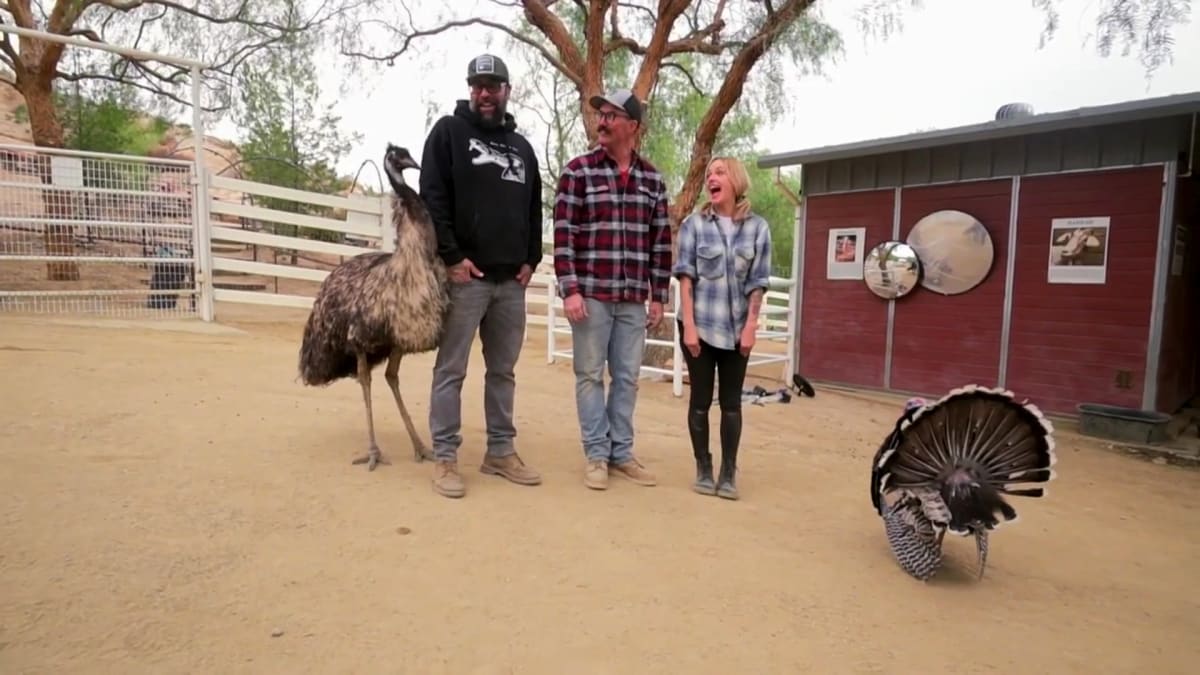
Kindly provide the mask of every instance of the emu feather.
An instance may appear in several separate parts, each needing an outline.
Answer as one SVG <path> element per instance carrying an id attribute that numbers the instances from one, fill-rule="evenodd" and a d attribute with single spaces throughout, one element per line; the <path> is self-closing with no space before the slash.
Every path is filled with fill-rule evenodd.
<path id="1" fill-rule="evenodd" d="M 912 576 L 923 581 L 932 577 L 942 565 L 942 541 L 947 532 L 962 536 L 973 535 L 976 540 L 979 578 L 984 574 L 988 551 L 988 532 L 1003 523 L 1017 520 L 1016 510 L 1005 500 L 1004 495 L 1040 497 L 1045 494 L 1044 484 L 1055 477 L 1054 428 L 1035 405 L 1015 402 L 1010 391 L 967 385 L 928 405 L 923 399 L 910 399 L 895 427 L 876 452 L 871 469 L 871 501 L 883 521 L 886 539 L 900 567 Z M 1033 487 L 1017 487 L 1024 483 L 1038 484 Z"/>
<path id="2" fill-rule="evenodd" d="M 371 471 L 380 463 L 388 464 L 376 442 L 371 401 L 371 371 L 386 359 L 385 377 L 412 442 L 416 461 L 432 458 L 432 454 L 419 437 L 399 391 L 399 365 L 404 355 L 436 350 L 449 301 L 446 270 L 436 251 L 436 240 L 431 218 L 419 194 L 403 181 L 403 169 L 420 168 L 407 149 L 389 144 L 384 159 L 385 172 L 392 187 L 392 223 L 395 228 L 395 248 L 393 252 L 367 252 L 351 258 L 332 270 L 321 285 L 305 327 L 299 357 L 301 381 L 310 386 L 323 386 L 349 376 L 358 379 L 363 393 L 368 432 L 368 453 L 353 460 L 354 464 L 366 463 Z"/>

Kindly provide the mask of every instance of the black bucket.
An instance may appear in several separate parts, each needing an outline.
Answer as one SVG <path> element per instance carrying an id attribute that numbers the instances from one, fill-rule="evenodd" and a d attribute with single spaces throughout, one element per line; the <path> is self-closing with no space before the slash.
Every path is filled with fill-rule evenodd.
<path id="1" fill-rule="evenodd" d="M 149 286 L 151 290 L 181 290 L 189 287 L 189 274 L 190 262 L 175 262 L 168 260 L 152 263 L 152 272 Z M 147 307 L 153 309 L 175 309 L 179 296 L 176 294 L 149 294 L 147 301 Z M 175 257 L 173 250 L 168 247 L 160 246 L 155 255 L 166 258 L 171 258 Z"/>

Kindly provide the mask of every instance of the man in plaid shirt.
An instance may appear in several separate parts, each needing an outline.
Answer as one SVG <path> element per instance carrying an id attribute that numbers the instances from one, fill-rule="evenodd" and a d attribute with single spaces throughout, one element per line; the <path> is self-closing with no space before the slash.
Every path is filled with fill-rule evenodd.
<path id="1" fill-rule="evenodd" d="M 658 325 L 669 294 L 671 242 L 665 182 L 656 168 L 632 148 L 643 116 L 641 103 L 629 90 L 619 90 L 590 100 L 598 116 L 599 148 L 570 160 L 559 179 L 554 210 L 554 265 L 565 313 L 572 324 L 573 363 L 576 380 L 576 403 L 587 466 L 584 482 L 588 488 L 606 489 L 610 464 L 616 472 L 641 485 L 655 486 L 655 477 L 633 456 L 633 415 L 647 328 Z M 606 403 L 603 376 L 606 360 L 612 376 Z"/>

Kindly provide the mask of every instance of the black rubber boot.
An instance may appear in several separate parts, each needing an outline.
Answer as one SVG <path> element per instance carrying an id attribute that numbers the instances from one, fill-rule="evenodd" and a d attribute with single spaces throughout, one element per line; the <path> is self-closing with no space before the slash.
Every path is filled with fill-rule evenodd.
<path id="1" fill-rule="evenodd" d="M 738 496 L 735 479 L 737 468 L 737 457 L 740 440 L 742 422 L 741 411 L 722 411 L 721 416 L 720 432 L 722 451 L 722 460 L 717 485 L 717 495 L 723 498 L 737 500 Z"/>
<path id="2" fill-rule="evenodd" d="M 688 426 L 696 462 L 696 478 L 693 488 L 699 494 L 712 495 L 716 493 L 716 489 L 713 476 L 712 456 L 709 449 L 709 430 L 708 409 L 691 409 L 688 416 Z"/>

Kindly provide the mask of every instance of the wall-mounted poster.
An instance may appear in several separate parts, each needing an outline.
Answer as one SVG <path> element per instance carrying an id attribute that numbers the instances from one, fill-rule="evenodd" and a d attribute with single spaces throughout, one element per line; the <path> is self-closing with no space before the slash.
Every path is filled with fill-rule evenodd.
<path id="1" fill-rule="evenodd" d="M 828 240 L 827 265 L 827 279 L 863 280 L 863 263 L 865 252 L 865 241 L 866 227 L 858 228 L 834 228 L 829 231 Z"/>
<path id="2" fill-rule="evenodd" d="M 1104 284 L 1106 280 L 1106 270 L 1109 245 L 1110 217 L 1052 218 L 1047 283 L 1082 284 Z"/>

